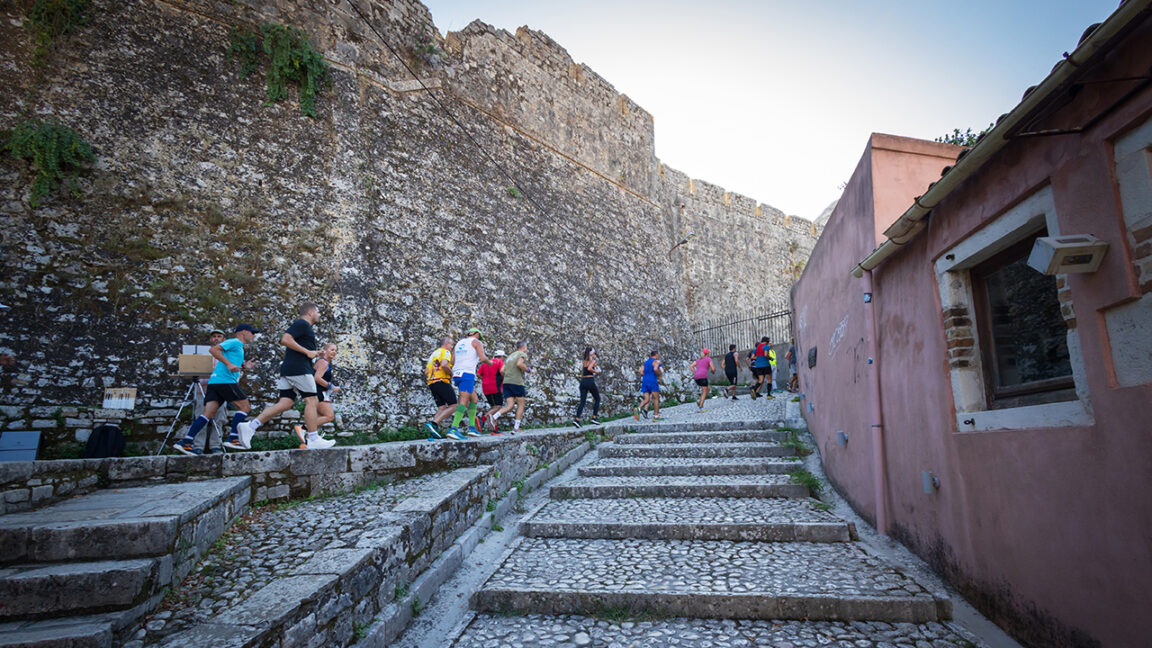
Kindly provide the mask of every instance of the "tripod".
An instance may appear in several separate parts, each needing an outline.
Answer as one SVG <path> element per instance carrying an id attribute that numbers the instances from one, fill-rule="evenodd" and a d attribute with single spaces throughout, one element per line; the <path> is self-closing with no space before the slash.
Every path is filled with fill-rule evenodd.
<path id="1" fill-rule="evenodd" d="M 171 436 L 179 422 L 182 413 L 185 407 L 191 405 L 195 406 L 198 395 L 202 403 L 205 393 L 198 377 L 192 381 L 187 390 L 184 396 L 180 406 L 161 445 L 158 449 L 156 455 L 160 455 L 167 446 Z M 216 423 L 213 418 L 208 425 L 210 425 L 209 434 L 216 429 Z"/>

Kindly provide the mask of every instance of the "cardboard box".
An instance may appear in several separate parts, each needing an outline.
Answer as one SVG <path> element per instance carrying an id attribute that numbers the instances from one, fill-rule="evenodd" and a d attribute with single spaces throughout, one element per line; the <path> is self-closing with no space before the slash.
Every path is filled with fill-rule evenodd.
<path id="1" fill-rule="evenodd" d="M 209 376 L 212 372 L 214 359 L 211 355 L 191 354 L 180 354 L 178 357 L 178 374 L 182 376 Z"/>

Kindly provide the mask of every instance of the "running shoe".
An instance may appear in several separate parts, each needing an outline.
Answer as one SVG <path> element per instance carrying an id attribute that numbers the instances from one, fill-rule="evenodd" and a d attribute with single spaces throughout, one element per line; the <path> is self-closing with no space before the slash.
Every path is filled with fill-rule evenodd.
<path id="1" fill-rule="evenodd" d="M 731 400 L 739 400 L 737 396 L 733 396 L 732 395 Z"/>
<path id="2" fill-rule="evenodd" d="M 463 441 L 467 438 L 460 433 L 457 428 L 451 428 L 446 436 L 451 439 Z"/>
<path id="3" fill-rule="evenodd" d="M 641 413 L 646 421 L 649 419 L 649 411 L 647 410 L 641 410 Z"/>
<path id="4" fill-rule="evenodd" d="M 653 420 L 660 421 L 658 420 L 663 420 L 664 417 L 658 414 L 653 417 Z"/>
<path id="5" fill-rule="evenodd" d="M 229 437 L 229 439 L 223 442 L 223 446 L 231 450 L 244 450 L 246 449 L 240 442 L 238 437 Z"/>
<path id="6" fill-rule="evenodd" d="M 769 399 L 773 399 L 776 397 L 770 394 L 765 395 L 764 398 Z"/>
<path id="7" fill-rule="evenodd" d="M 425 424 L 425 428 L 429 431 L 429 440 L 436 440 L 443 439 L 444 437 L 440 430 L 438 425 L 430 421 Z"/>
<path id="8" fill-rule="evenodd" d="M 590 419 L 590 423 L 593 425 L 601 425 L 597 418 L 594 417 Z"/>
<path id="9" fill-rule="evenodd" d="M 185 455 L 191 456 L 195 456 L 202 453 L 195 451 L 192 443 L 186 439 L 182 439 L 171 446 L 177 451 Z"/>
<path id="10" fill-rule="evenodd" d="M 220 447 L 213 447 L 208 450 L 206 454 L 210 455 L 221 454 L 225 454 L 224 449 Z"/>
<path id="11" fill-rule="evenodd" d="M 245 421 L 237 424 L 237 430 L 239 438 L 239 442 L 243 449 L 250 449 L 251 447 L 250 442 L 254 435 L 254 430 L 250 422 Z"/>
<path id="12" fill-rule="evenodd" d="M 703 413 L 705 410 L 706 409 L 702 406 L 698 406 L 698 413 Z"/>
<path id="13" fill-rule="evenodd" d="M 479 437 L 480 433 L 475 426 L 470 426 L 466 432 L 467 437 Z"/>
<path id="14" fill-rule="evenodd" d="M 300 443 L 302 444 L 301 447 L 306 447 L 307 441 L 307 436 L 304 429 L 303 425 L 294 425 L 293 430 L 299 439 Z"/>
<path id="15" fill-rule="evenodd" d="M 580 428 L 582 424 L 581 423 L 580 419 L 576 418 L 572 419 L 573 424 L 576 428 Z"/>
<path id="16" fill-rule="evenodd" d="M 633 418 L 638 421 L 640 420 L 640 414 L 641 410 L 637 407 L 633 415 Z"/>
<path id="17" fill-rule="evenodd" d="M 487 422 L 493 434 L 500 434 L 496 417 L 489 417 Z"/>
<path id="18" fill-rule="evenodd" d="M 500 435 L 504 434 L 500 431 L 498 430 L 494 430 L 489 433 L 491 435 Z"/>
<path id="19" fill-rule="evenodd" d="M 307 449 L 323 449 L 330 448 L 336 445 L 336 441 L 333 439 L 326 439 L 317 435 L 315 439 L 307 441 L 306 445 Z"/>

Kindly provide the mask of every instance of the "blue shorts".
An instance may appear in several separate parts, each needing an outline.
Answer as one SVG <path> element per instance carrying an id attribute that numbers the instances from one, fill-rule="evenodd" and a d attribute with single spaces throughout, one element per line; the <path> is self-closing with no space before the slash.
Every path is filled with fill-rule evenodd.
<path id="1" fill-rule="evenodd" d="M 465 373 L 461 375 L 452 377 L 453 383 L 461 393 L 469 393 L 475 391 L 475 374 L 471 373 Z"/>
<path id="2" fill-rule="evenodd" d="M 521 398 L 526 397 L 526 389 L 524 385 L 511 384 L 505 383 L 503 386 L 503 394 L 505 398 L 514 398 L 519 397 Z"/>
<path id="3" fill-rule="evenodd" d="M 659 385 L 657 381 L 642 381 L 641 388 L 641 393 L 659 393 Z"/>

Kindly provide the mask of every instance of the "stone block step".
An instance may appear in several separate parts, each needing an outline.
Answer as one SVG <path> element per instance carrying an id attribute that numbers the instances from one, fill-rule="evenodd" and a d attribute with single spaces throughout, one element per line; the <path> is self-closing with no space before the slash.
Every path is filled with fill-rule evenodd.
<path id="1" fill-rule="evenodd" d="M 739 419 L 677 422 L 655 421 L 647 419 L 636 421 L 630 418 L 610 422 L 606 427 L 613 428 L 624 428 L 644 433 L 671 433 L 701 431 L 764 430 L 772 430 L 779 426 L 784 425 L 784 421 L 779 419 L 763 419 L 747 420 Z"/>
<path id="2" fill-rule="evenodd" d="M 751 430 L 734 430 L 730 431 L 673 432 L 663 433 L 629 433 L 618 435 L 613 439 L 616 444 L 652 444 L 675 443 L 742 443 L 755 442 L 766 443 L 784 441 L 787 437 L 787 432 Z"/>
<path id="3" fill-rule="evenodd" d="M 116 627 L 107 614 L 90 616 L 5 623 L 0 625 L 0 648 L 104 648 L 111 646 Z"/>
<path id="4" fill-rule="evenodd" d="M 166 556 L 162 558 L 98 561 L 93 562 L 25 564 L 0 569 L 0 619 L 7 620 L 40 618 L 126 609 L 146 602 L 150 596 L 172 581 L 172 557 Z"/>
<path id="5" fill-rule="evenodd" d="M 764 542 L 526 538 L 472 598 L 472 606 L 479 612 L 600 615 L 615 614 L 744 619 L 856 620 L 923 623 L 951 618 L 951 600 L 934 593 L 852 543 L 784 543 Z"/>
<path id="6" fill-rule="evenodd" d="M 99 491 L 52 505 L 37 511 L 0 516 L 0 564 L 27 562 L 78 561 L 158 556 L 175 553 L 181 544 L 186 548 L 206 548 L 248 501 L 250 476 Z"/>
<path id="7" fill-rule="evenodd" d="M 756 498 L 781 497 L 803 498 L 811 495 L 806 487 L 791 482 L 789 476 L 765 474 L 761 475 L 648 476 L 582 477 L 551 487 L 550 494 L 553 499 L 594 498 L 630 498 L 637 497 L 670 498 L 693 497 Z"/>
<path id="8" fill-rule="evenodd" d="M 579 468 L 579 475 L 584 476 L 644 476 L 667 475 L 725 475 L 780 474 L 803 468 L 803 463 L 797 460 L 768 458 L 707 458 L 703 459 L 681 458 L 644 458 L 601 459 L 590 465 Z"/>
<path id="9" fill-rule="evenodd" d="M 599 448 L 601 458 L 643 458 L 666 457 L 694 458 L 777 457 L 794 456 L 795 452 L 792 448 L 773 443 L 731 443 L 696 444 L 684 443 L 650 444 L 630 444 L 606 443 Z"/>
<path id="10" fill-rule="evenodd" d="M 532 537 L 598 538 L 611 539 L 635 538 L 669 540 L 695 540 L 847 542 L 852 534 L 848 524 L 827 512 L 816 509 L 811 500 L 771 498 L 625 498 L 621 499 L 579 499 L 551 501 L 520 526 L 521 535 Z"/>
<path id="11" fill-rule="evenodd" d="M 863 621 L 779 621 L 670 618 L 666 619 L 646 619 L 641 623 L 601 617 L 529 614 L 521 616 L 480 614 L 475 616 L 450 647 L 455 648 L 488 648 L 494 646 L 540 646 L 549 645 L 626 646 L 651 648 L 673 645 L 684 647 L 709 646 L 864 646 L 874 648 L 884 646 L 931 646 L 935 648 L 971 648 L 976 645 L 971 637 L 962 636 L 945 624 L 934 622 L 916 624 Z"/>

